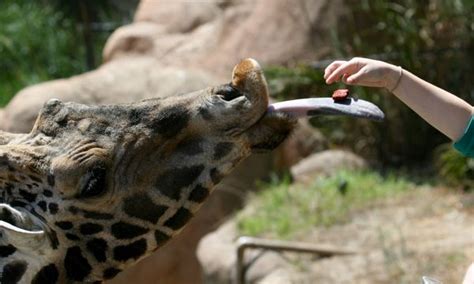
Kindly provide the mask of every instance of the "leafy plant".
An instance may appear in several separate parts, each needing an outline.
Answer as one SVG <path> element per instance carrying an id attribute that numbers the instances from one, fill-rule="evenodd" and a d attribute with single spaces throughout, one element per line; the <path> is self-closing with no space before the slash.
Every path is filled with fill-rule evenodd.
<path id="1" fill-rule="evenodd" d="M 435 155 L 435 162 L 438 174 L 445 182 L 451 185 L 463 187 L 466 190 L 474 190 L 474 159 L 462 156 L 462 155 L 452 148 L 450 143 L 439 146 L 436 150 Z"/>
<path id="2" fill-rule="evenodd" d="M 60 27 L 59 22 L 62 13 L 53 10 L 47 6 L 43 6 L 34 1 L 1 1 L 0 6 L 0 55 L 0 67 L 1 71 L 0 76 L 0 103 L 4 103 L 22 87 L 49 79 L 76 74 L 84 70 L 84 65 L 78 56 L 83 51 L 77 43 L 76 36 L 68 32 L 71 21 L 64 21 Z"/>
<path id="3" fill-rule="evenodd" d="M 289 180 L 275 181 L 264 186 L 263 190 L 256 195 L 249 204 L 252 210 L 242 212 L 238 217 L 238 225 L 242 234 L 254 236 L 269 235 L 281 238 L 290 238 L 296 233 L 310 229 L 316 226 L 329 226 L 339 222 L 344 222 L 350 216 L 350 212 L 367 206 L 371 201 L 391 197 L 414 187 L 412 183 L 401 177 L 391 175 L 383 176 L 374 172 L 352 172 L 342 171 L 330 177 L 316 179 L 310 186 L 290 185 Z"/>
<path id="4" fill-rule="evenodd" d="M 105 41 L 109 33 L 102 34 L 93 32 L 93 25 L 100 22 L 103 19 L 110 19 L 117 18 L 117 14 L 120 14 L 119 8 L 114 5 L 111 0 L 103 0 L 99 1 L 91 0 L 42 0 L 53 6 L 56 11 L 61 11 L 62 16 L 61 21 L 71 21 L 74 23 L 73 32 L 81 35 L 81 41 L 82 41 L 85 53 L 85 59 L 88 69 L 92 69 L 98 64 L 96 58 L 100 57 L 100 50 L 97 50 L 96 46 L 97 42 L 105 42 Z M 128 1 L 131 2 L 137 2 L 136 0 Z"/>
<path id="5" fill-rule="evenodd" d="M 87 57 L 100 58 L 102 47 L 110 31 L 96 35 L 85 44 L 82 36 L 78 36 L 80 32 L 78 20 L 66 13 L 71 10 L 57 8 L 60 2 L 67 6 L 67 1 L 60 1 L 46 0 L 40 1 L 18 0 L 1 0 L 0 5 L 0 71 L 0 106 L 4 105 L 21 89 L 27 86 L 51 79 L 67 77 L 87 71 L 92 66 L 88 66 L 86 60 L 86 46 L 89 53 Z M 108 14 L 102 13 L 91 18 L 96 20 L 100 17 L 113 17 Z M 94 6 L 100 7 L 101 11 L 105 10 L 104 1 L 98 1 L 102 3 Z M 52 5 L 54 1 L 58 5 Z M 68 5 L 73 6 L 74 2 Z M 96 59 L 95 64 L 99 63 Z"/>
<path id="6" fill-rule="evenodd" d="M 293 68 L 288 68 L 281 66 L 271 66 L 265 69 L 265 75 L 267 79 L 270 92 L 275 99 L 280 100 L 313 97 L 322 89 L 321 86 L 325 86 L 322 72 L 307 65 L 300 65 Z"/>

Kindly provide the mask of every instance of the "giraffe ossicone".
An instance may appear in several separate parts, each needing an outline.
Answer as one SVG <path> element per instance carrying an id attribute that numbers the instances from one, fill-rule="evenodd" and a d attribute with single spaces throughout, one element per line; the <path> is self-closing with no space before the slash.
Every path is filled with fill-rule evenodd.
<path id="1" fill-rule="evenodd" d="M 44 105 L 31 132 L 27 134 L 0 133 L 0 283 L 50 283 L 99 282 L 109 279 L 162 246 L 185 226 L 212 191 L 213 187 L 239 163 L 253 152 L 272 150 L 288 136 L 295 124 L 295 119 L 285 113 L 268 111 L 268 90 L 262 70 L 254 59 L 244 59 L 234 68 L 231 83 L 209 88 L 191 93 L 162 99 L 152 99 L 130 104 L 98 106 L 88 106 L 76 103 L 51 100 Z"/>

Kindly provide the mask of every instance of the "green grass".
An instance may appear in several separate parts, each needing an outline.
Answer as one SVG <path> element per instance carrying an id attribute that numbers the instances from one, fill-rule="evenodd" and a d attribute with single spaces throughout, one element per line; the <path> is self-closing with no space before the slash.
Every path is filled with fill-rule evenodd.
<path id="1" fill-rule="evenodd" d="M 350 216 L 351 211 L 364 208 L 375 200 L 393 197 L 415 187 L 413 183 L 404 178 L 393 175 L 383 176 L 374 172 L 341 172 L 331 177 L 318 179 L 308 186 L 290 186 L 288 180 L 263 185 L 264 189 L 253 198 L 250 203 L 251 210 L 245 211 L 238 216 L 238 226 L 241 233 L 245 235 L 256 236 L 272 236 L 284 239 L 290 238 L 299 232 L 305 231 L 318 226 L 328 226 L 346 221 Z"/>
<path id="2" fill-rule="evenodd" d="M 85 66 L 82 62 L 82 51 L 79 37 L 73 34 L 73 26 L 70 20 L 61 21 L 61 11 L 55 11 L 49 6 L 33 1 L 9 1 L 0 1 L 0 52 L 1 56 L 0 61 L 0 105 L 5 105 L 15 93 L 24 87 L 54 78 L 76 74 L 85 70 Z"/>
<path id="3" fill-rule="evenodd" d="M 435 164 L 438 174 L 445 183 L 451 186 L 456 186 L 468 190 L 474 190 L 474 159 L 463 156 L 452 147 L 451 143 L 446 143 L 438 147 L 435 152 Z"/>
<path id="4" fill-rule="evenodd" d="M 76 21 L 62 10 L 51 4 L 51 1 L 7 0 L 1 0 L 0 6 L 0 107 L 6 105 L 16 93 L 25 87 L 58 78 L 65 78 L 82 73 L 88 70 L 85 58 L 86 53 L 80 27 Z M 95 57 L 100 58 L 103 45 L 110 32 L 94 33 L 93 41 Z M 111 16 L 103 19 L 104 21 L 113 20 Z M 96 65 L 101 61 L 97 60 Z"/>

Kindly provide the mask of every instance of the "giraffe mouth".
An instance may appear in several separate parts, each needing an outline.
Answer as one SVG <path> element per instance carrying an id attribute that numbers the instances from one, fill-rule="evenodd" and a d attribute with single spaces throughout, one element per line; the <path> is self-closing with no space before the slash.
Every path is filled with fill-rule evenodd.
<path id="1" fill-rule="evenodd" d="M 31 247 L 31 245 L 41 245 L 46 237 L 42 222 L 38 218 L 27 212 L 18 210 L 6 204 L 0 204 L 0 244 L 6 239 L 9 243 L 21 248 L 26 247 Z"/>
<path id="2" fill-rule="evenodd" d="M 296 123 L 296 118 L 323 115 L 342 115 L 381 121 L 384 117 L 383 112 L 375 105 L 367 101 L 351 98 L 340 101 L 336 101 L 331 98 L 312 98 L 297 100 L 292 100 L 269 105 L 269 97 L 267 84 L 262 71 L 258 63 L 252 59 L 245 59 L 234 68 L 233 73 L 232 82 L 230 88 L 235 88 L 245 95 L 252 105 L 254 110 L 252 112 L 254 116 L 250 127 L 247 132 L 252 150 L 270 150 L 276 148 L 292 131 Z M 228 96 L 229 99 L 235 99 L 236 96 Z"/>

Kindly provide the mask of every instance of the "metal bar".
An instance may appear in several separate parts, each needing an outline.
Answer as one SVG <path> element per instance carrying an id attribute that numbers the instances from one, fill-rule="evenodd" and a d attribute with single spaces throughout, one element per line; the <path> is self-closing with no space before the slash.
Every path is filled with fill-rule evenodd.
<path id="1" fill-rule="evenodd" d="M 338 248 L 332 246 L 322 245 L 316 245 L 300 242 L 295 242 L 276 240 L 272 240 L 249 237 L 239 237 L 237 244 L 237 251 L 236 276 L 238 284 L 245 284 L 245 274 L 248 268 L 244 264 L 245 249 L 261 249 L 277 251 L 289 251 L 299 253 L 311 253 L 316 254 L 323 258 L 339 255 L 349 255 L 358 253 L 358 251 Z"/>

